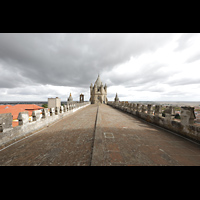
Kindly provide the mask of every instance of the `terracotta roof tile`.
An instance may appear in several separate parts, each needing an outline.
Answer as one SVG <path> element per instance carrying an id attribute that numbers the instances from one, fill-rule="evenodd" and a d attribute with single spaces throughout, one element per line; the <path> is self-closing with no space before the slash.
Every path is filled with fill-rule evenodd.
<path id="1" fill-rule="evenodd" d="M 16 104 L 18 105 L 14 105 L 13 107 L 20 108 L 22 108 L 26 110 L 36 110 L 43 109 L 43 107 L 38 106 L 34 104 Z"/>
<path id="2" fill-rule="evenodd" d="M 0 105 L 0 109 L 6 109 L 10 107 L 12 107 L 12 105 Z"/>
<path id="3" fill-rule="evenodd" d="M 39 110 L 44 108 L 33 104 L 17 104 L 19 105 L 11 106 L 10 107 L 5 109 L 5 108 L 1 107 L 3 108 L 0 108 L 0 114 L 7 113 L 11 113 L 13 117 L 13 121 L 14 120 L 18 118 L 19 111 L 20 112 L 28 111 L 29 112 L 29 116 L 32 116 L 32 111 L 35 110 Z M 4 106 L 6 107 L 6 105 Z"/>

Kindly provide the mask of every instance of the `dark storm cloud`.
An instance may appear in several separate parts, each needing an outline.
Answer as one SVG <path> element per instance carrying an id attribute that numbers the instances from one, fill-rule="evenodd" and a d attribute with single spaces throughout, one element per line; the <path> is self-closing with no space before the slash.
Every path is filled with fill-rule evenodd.
<path id="1" fill-rule="evenodd" d="M 45 85 L 45 84 L 61 86 L 87 87 L 94 82 L 97 76 L 97 72 L 101 74 L 104 71 L 109 71 L 117 65 L 125 62 L 129 60 L 131 56 L 138 56 L 146 52 L 154 51 L 167 42 L 173 37 L 173 34 L 0 34 L 0 68 L 3 69 L 7 76 L 1 76 L 0 87 L 7 88 L 21 86 L 28 83 L 34 85 L 41 84 Z M 113 83 L 117 82 L 113 78 Z"/>

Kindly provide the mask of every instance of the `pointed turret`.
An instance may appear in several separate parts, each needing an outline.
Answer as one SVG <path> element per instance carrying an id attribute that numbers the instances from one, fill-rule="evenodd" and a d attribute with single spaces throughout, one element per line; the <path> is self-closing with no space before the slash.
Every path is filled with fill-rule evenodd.
<path id="1" fill-rule="evenodd" d="M 68 100 L 69 104 L 71 102 L 73 102 L 73 97 L 72 99 L 71 92 L 69 97 Z"/>
<path id="2" fill-rule="evenodd" d="M 95 83 L 97 87 L 100 87 L 102 82 L 99 75 L 98 75 L 97 79 Z"/>
<path id="3" fill-rule="evenodd" d="M 119 102 L 119 99 L 117 93 L 116 94 L 116 95 L 114 99 L 115 102 Z"/>

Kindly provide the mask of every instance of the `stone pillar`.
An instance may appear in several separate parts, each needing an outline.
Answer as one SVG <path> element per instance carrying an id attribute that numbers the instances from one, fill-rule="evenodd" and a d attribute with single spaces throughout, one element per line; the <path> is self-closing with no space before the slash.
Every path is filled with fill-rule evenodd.
<path id="1" fill-rule="evenodd" d="M 136 105 L 137 104 L 133 103 L 132 110 L 135 111 L 136 109 Z"/>
<path id="2" fill-rule="evenodd" d="M 68 111 L 67 110 L 67 106 L 65 104 L 64 106 L 64 112 Z"/>
<path id="3" fill-rule="evenodd" d="M 140 112 L 140 106 L 142 105 L 138 104 L 136 106 L 136 111 Z"/>
<path id="4" fill-rule="evenodd" d="M 152 105 L 150 104 L 148 104 L 147 107 L 147 114 L 151 114 L 152 116 L 153 112 Z"/>
<path id="5" fill-rule="evenodd" d="M 36 110 L 32 112 L 32 115 L 33 121 L 39 121 L 40 119 L 40 115 L 41 111 L 40 110 Z"/>
<path id="6" fill-rule="evenodd" d="M 194 113 L 194 107 L 181 107 L 181 124 L 184 125 L 190 125 L 194 124 L 194 120 L 196 117 Z"/>
<path id="7" fill-rule="evenodd" d="M 42 118 L 47 118 L 48 114 L 48 108 L 44 108 L 42 111 Z"/>
<path id="8" fill-rule="evenodd" d="M 132 113 L 133 109 L 133 103 L 129 103 L 129 107 L 128 112 L 131 113 Z"/>
<path id="9" fill-rule="evenodd" d="M 24 111 L 26 112 L 20 112 L 18 115 L 18 124 L 21 125 L 25 125 L 29 123 L 29 115 L 28 111 Z"/>
<path id="10" fill-rule="evenodd" d="M 145 113 L 146 109 L 146 107 L 147 106 L 143 105 L 141 107 L 141 112 L 144 113 Z"/>
<path id="11" fill-rule="evenodd" d="M 60 113 L 63 113 L 64 108 L 62 107 L 64 106 L 60 106 Z"/>
<path id="12" fill-rule="evenodd" d="M 0 114 L 0 132 L 3 132 L 4 129 L 12 128 L 12 124 L 13 118 L 11 113 L 3 113 L 5 114 Z"/>
<path id="13" fill-rule="evenodd" d="M 50 116 L 54 116 L 55 114 L 55 108 L 50 108 Z"/>
<path id="14" fill-rule="evenodd" d="M 58 115 L 60 111 L 60 107 L 56 107 L 55 110 L 55 115 Z"/>
<path id="15" fill-rule="evenodd" d="M 170 120 L 174 119 L 175 116 L 174 107 L 170 106 L 167 106 L 165 112 L 164 110 L 165 116 L 166 119 Z"/>
<path id="16" fill-rule="evenodd" d="M 161 118 L 162 114 L 162 105 L 155 105 L 155 111 L 154 115 L 156 116 L 160 116 Z"/>

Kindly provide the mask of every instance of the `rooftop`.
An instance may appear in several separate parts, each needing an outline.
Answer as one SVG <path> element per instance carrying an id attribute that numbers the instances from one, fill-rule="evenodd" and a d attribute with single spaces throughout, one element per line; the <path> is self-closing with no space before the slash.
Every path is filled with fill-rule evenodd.
<path id="1" fill-rule="evenodd" d="M 13 106 L 9 105 L 1 105 L 0 108 L 0 114 L 9 113 L 11 113 L 13 117 L 13 120 L 17 120 L 19 112 L 29 111 L 27 112 L 29 112 L 29 116 L 32 116 L 32 111 L 37 110 L 43 109 L 43 107 L 38 106 L 34 104 L 18 104 Z M 13 121 L 13 127 L 17 126 L 18 124 L 18 122 Z"/>

